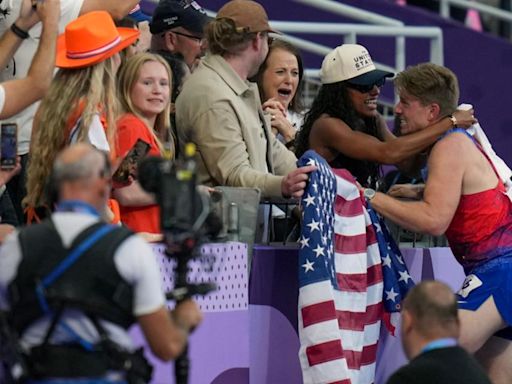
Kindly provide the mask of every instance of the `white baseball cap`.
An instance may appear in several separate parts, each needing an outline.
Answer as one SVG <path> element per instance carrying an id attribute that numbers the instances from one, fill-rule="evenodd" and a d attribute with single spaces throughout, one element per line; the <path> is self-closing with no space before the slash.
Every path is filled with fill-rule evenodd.
<path id="1" fill-rule="evenodd" d="M 350 83 L 361 85 L 371 85 L 386 77 L 394 77 L 393 73 L 376 68 L 366 48 L 361 45 L 355 44 L 344 44 L 337 47 L 324 58 L 320 72 L 320 76 L 322 84 L 329 84 L 343 81 L 350 80 Z"/>

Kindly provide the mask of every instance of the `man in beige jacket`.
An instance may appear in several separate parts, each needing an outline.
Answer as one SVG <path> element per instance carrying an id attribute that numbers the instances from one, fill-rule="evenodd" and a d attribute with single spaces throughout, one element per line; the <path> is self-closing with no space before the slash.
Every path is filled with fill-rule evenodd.
<path id="1" fill-rule="evenodd" d="M 216 18 L 208 24 L 205 31 L 209 52 L 185 84 L 176 104 L 177 129 L 180 143 L 194 142 L 198 149 L 198 170 L 199 182 L 211 186 L 223 185 L 239 187 L 258 187 L 264 197 L 301 197 L 307 180 L 307 174 L 315 169 L 312 165 L 296 169 L 296 159 L 293 153 L 287 150 L 271 133 L 261 107 L 261 103 L 256 85 L 248 82 L 247 78 L 255 74 L 268 53 L 268 33 L 273 31 L 269 25 L 266 12 L 258 3 L 248 0 L 233 0 L 224 5 L 219 11 Z"/>

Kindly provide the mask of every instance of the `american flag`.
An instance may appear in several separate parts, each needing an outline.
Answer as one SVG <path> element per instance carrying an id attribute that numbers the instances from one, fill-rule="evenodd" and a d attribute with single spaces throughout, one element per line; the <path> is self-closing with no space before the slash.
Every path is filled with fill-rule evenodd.
<path id="1" fill-rule="evenodd" d="M 391 240 L 389 233 L 381 231 L 385 226 L 374 212 L 366 210 L 353 176 L 346 170 L 331 170 L 325 161 L 313 151 L 307 151 L 298 162 L 299 166 L 314 164 L 318 169 L 310 175 L 309 183 L 301 202 L 303 210 L 303 221 L 299 255 L 299 306 L 298 310 L 300 347 L 299 355 L 304 383 L 369 384 L 374 382 L 377 347 L 384 308 L 395 311 L 399 310 L 399 302 L 412 282 L 396 246 L 385 242 Z M 390 271 L 399 266 L 400 270 Z"/>

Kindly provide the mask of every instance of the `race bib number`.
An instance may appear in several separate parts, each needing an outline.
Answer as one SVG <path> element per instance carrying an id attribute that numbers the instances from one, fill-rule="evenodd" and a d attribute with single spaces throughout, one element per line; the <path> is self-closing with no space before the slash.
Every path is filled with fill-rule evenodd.
<path id="1" fill-rule="evenodd" d="M 483 285 L 482 281 L 475 275 L 468 275 L 465 279 L 463 284 L 462 287 L 458 293 L 461 297 L 466 298 L 467 298 L 470 293 L 475 289 Z"/>

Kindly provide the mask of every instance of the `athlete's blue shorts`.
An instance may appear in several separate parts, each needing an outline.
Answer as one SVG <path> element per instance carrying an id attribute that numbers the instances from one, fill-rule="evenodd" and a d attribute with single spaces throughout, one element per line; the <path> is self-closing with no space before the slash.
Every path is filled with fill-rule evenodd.
<path id="1" fill-rule="evenodd" d="M 493 259 L 472 269 L 466 278 L 460 291 L 457 293 L 458 305 L 460 309 L 475 311 L 490 297 L 492 296 L 499 313 L 503 320 L 510 326 L 496 333 L 497 336 L 512 340 L 512 257 L 507 256 Z"/>

